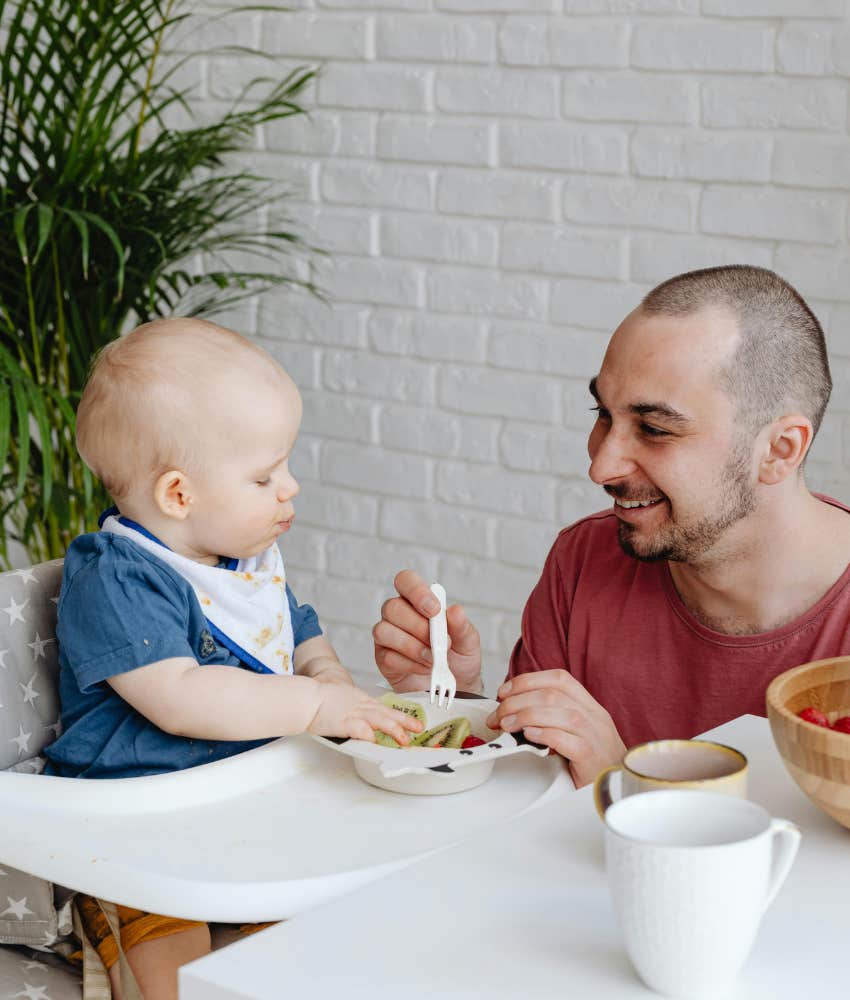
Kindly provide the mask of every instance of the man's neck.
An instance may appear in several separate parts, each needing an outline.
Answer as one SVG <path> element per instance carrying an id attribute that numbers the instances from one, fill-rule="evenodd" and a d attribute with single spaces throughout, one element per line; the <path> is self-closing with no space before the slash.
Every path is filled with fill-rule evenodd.
<path id="1" fill-rule="evenodd" d="M 728 634 L 753 634 L 771 631 L 798 618 L 815 605 L 841 576 L 850 561 L 850 517 L 845 511 L 816 499 L 801 482 L 800 490 L 781 502 L 765 505 L 734 527 L 710 555 L 698 564 L 669 562 L 672 579 L 683 602 L 690 612 L 707 627 Z"/>

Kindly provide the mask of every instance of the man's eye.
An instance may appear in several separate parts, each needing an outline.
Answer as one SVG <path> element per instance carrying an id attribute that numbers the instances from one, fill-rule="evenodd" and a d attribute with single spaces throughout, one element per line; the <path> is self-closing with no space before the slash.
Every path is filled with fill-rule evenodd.
<path id="1" fill-rule="evenodd" d="M 668 436 L 669 432 L 652 426 L 647 424 L 641 424 L 641 432 L 652 437 L 659 437 Z"/>
<path id="2" fill-rule="evenodd" d="M 608 411 L 599 405 L 596 405 L 589 408 L 592 412 L 596 412 L 598 419 L 606 420 L 610 420 L 610 415 Z"/>
<path id="3" fill-rule="evenodd" d="M 262 480 L 259 480 L 255 483 L 259 486 L 265 486 L 269 485 L 271 481 L 270 477 L 268 477 Z"/>

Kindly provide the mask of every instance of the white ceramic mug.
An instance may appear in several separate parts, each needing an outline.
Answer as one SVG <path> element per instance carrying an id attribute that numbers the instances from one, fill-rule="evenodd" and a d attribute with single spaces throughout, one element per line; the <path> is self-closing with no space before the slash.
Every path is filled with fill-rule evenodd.
<path id="1" fill-rule="evenodd" d="M 784 882 L 799 847 L 800 831 L 785 819 L 773 819 L 763 808 L 747 800 L 718 793 L 684 789 L 648 792 L 623 798 L 605 812 L 607 869 L 615 908 L 624 936 L 627 953 L 640 978 L 654 991 L 688 1000 L 717 999 L 729 988 L 751 950 L 763 914 Z"/>
<path id="2" fill-rule="evenodd" d="M 748 762 L 744 754 L 735 749 L 716 742 L 696 739 L 663 739 L 648 742 L 635 746 L 626 753 L 621 763 L 607 768 L 597 776 L 594 786 L 594 797 L 598 813 L 601 817 L 614 800 L 611 791 L 611 782 L 616 774 L 620 774 L 621 797 L 654 790 L 692 788 L 746 797 Z"/>

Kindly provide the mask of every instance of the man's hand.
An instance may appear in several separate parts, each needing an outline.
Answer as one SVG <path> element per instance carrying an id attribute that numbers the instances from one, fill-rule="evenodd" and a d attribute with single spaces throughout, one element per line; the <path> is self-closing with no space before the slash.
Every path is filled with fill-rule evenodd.
<path id="1" fill-rule="evenodd" d="M 374 731 L 379 730 L 391 736 L 402 746 L 407 746 L 410 740 L 409 732 L 420 732 L 423 728 L 421 721 L 409 715 L 391 708 L 356 688 L 347 684 L 334 683 L 321 685 L 319 707 L 306 731 L 319 735 L 352 738 L 375 742 Z"/>
<path id="2" fill-rule="evenodd" d="M 609 714 L 567 670 L 553 669 L 519 675 L 504 683 L 497 692 L 501 705 L 486 721 L 491 728 L 514 732 L 522 730 L 527 739 L 549 747 L 568 759 L 571 774 L 577 788 L 591 782 L 603 768 L 621 762 L 626 749 Z"/>
<path id="3" fill-rule="evenodd" d="M 427 690 L 433 660 L 431 655 L 429 635 L 429 620 L 439 612 L 439 602 L 421 577 L 412 570 L 403 570 L 395 577 L 394 584 L 399 596 L 386 600 L 381 610 L 381 621 L 374 626 L 375 660 L 380 672 L 397 692 Z M 453 605 L 447 608 L 446 616 L 449 641 L 448 662 L 460 690 L 482 694 L 480 638 L 478 631 L 469 621 L 461 605 Z"/>

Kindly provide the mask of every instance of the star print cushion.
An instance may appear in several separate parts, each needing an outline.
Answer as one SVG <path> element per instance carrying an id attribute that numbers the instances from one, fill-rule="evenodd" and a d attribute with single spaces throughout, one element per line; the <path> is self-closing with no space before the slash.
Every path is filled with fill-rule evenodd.
<path id="1" fill-rule="evenodd" d="M 57 956 L 22 948 L 0 948 L 0 997 L 21 1000 L 81 1000 L 83 995 L 81 977 L 71 965 Z"/>
<path id="2" fill-rule="evenodd" d="M 41 750 L 59 735 L 58 654 L 55 636 L 57 601 L 61 583 L 62 561 L 57 560 L 29 568 L 0 574 L 0 769 L 40 771 L 43 761 L 39 756 Z M 0 903 L 3 897 L 0 884 Z"/>
<path id="3" fill-rule="evenodd" d="M 44 761 L 39 752 L 59 733 L 58 664 L 55 630 L 57 601 L 61 582 L 62 561 L 55 561 L 27 569 L 0 574 L 0 769 L 41 771 Z M 54 903 L 54 887 L 49 883 L 5 866 L 0 862 L 0 943 L 49 947 L 61 935 L 59 918 Z"/>
<path id="4" fill-rule="evenodd" d="M 61 907 L 57 911 L 53 885 L 41 879 L 0 864 L 0 944 L 19 944 L 48 950 L 71 931 L 70 907 Z M 67 893 L 60 888 L 59 893 Z"/>

